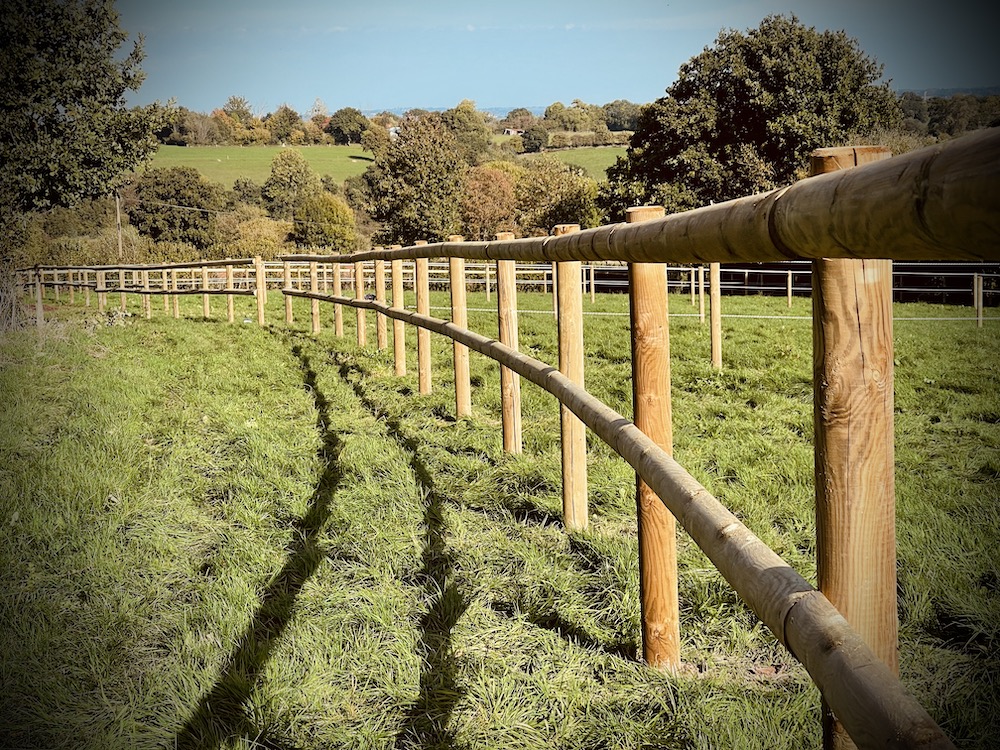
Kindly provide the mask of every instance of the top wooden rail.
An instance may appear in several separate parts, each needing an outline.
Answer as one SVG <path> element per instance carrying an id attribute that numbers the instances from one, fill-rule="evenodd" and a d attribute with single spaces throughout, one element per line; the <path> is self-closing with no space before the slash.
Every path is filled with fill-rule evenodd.
<path id="1" fill-rule="evenodd" d="M 636 224 L 615 224 L 565 235 L 489 242 L 447 242 L 390 250 L 375 250 L 334 256 L 288 255 L 282 259 L 336 262 L 442 257 L 458 257 L 477 260 L 558 261 L 562 260 L 688 263 L 738 263 L 830 258 L 874 258 L 907 261 L 938 260 L 1000 261 L 1000 127 L 857 168 L 814 177 L 779 189 Z"/>

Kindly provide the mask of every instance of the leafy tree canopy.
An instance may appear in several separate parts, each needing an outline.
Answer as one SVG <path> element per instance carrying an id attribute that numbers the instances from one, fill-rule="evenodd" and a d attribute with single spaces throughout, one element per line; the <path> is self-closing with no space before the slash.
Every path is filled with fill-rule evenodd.
<path id="1" fill-rule="evenodd" d="M 0 16 L 0 158 L 0 204 L 7 213 L 70 205 L 82 199 L 106 195 L 123 183 L 127 174 L 146 160 L 157 148 L 154 133 L 167 125 L 169 108 L 159 104 L 127 108 L 124 94 L 138 89 L 143 79 L 141 38 L 124 57 L 117 52 L 127 39 L 111 0 L 7 0 Z"/>
<path id="2" fill-rule="evenodd" d="M 137 179 L 134 186 L 135 202 L 128 207 L 132 222 L 141 233 L 156 241 L 188 243 L 203 250 L 214 242 L 214 225 L 217 212 L 224 208 L 225 202 L 224 192 L 221 187 L 206 180 L 194 167 L 150 168 Z"/>
<path id="3" fill-rule="evenodd" d="M 335 143 L 342 144 L 361 143 L 364 132 L 370 125 L 369 121 L 360 110 L 352 107 L 345 107 L 331 114 L 325 130 L 333 136 Z"/>
<path id="4" fill-rule="evenodd" d="M 749 32 L 723 31 L 712 46 L 681 66 L 678 80 L 667 89 L 667 95 L 642 108 L 627 155 L 609 169 L 609 180 L 599 200 L 614 220 L 624 213 L 623 197 L 664 205 L 671 212 L 774 188 L 804 176 L 810 151 L 840 142 L 849 134 L 896 127 L 901 119 L 898 102 L 887 83 L 878 83 L 883 69 L 843 32 L 819 31 L 803 26 L 795 16 L 769 16 Z"/>
<path id="5" fill-rule="evenodd" d="M 324 191 L 306 198 L 295 211 L 294 226 L 291 236 L 292 240 L 302 245 L 327 247 L 336 252 L 348 252 L 354 249 L 355 241 L 355 225 L 354 214 L 345 200 L 328 192 Z"/>
<path id="6" fill-rule="evenodd" d="M 277 219 L 291 219 L 299 205 L 322 190 L 321 180 L 301 153 L 292 149 L 286 149 L 277 154 L 272 161 L 270 174 L 262 187 L 261 192 L 264 203 L 271 217 Z"/>
<path id="7" fill-rule="evenodd" d="M 468 164 L 475 164 L 484 153 L 489 149 L 492 139 L 491 130 L 487 125 L 485 116 L 477 110 L 473 101 L 469 100 L 464 100 L 455 107 L 442 112 L 440 116 L 442 121 L 454 134 L 459 144 L 463 157 Z"/>
<path id="8" fill-rule="evenodd" d="M 428 113 L 405 121 L 400 128 L 398 136 L 384 152 L 379 155 L 363 175 L 371 216 L 384 225 L 381 241 L 409 244 L 417 240 L 440 241 L 459 230 L 459 202 L 462 186 L 462 175 L 467 165 L 461 155 L 458 139 L 437 114 Z"/>

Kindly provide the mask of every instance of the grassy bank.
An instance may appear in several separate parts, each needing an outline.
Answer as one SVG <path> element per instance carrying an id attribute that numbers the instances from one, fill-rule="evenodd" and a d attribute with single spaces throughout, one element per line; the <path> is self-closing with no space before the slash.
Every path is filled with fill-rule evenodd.
<path id="1" fill-rule="evenodd" d="M 680 535 L 683 675 L 671 678 L 634 661 L 640 630 L 632 473 L 599 440 L 589 440 L 591 531 L 568 536 L 560 524 L 558 411 L 550 396 L 524 383 L 525 454 L 508 457 L 500 447 L 497 367 L 473 355 L 474 418 L 456 423 L 450 379 L 451 343 L 434 338 L 435 378 L 433 394 L 417 395 L 414 333 L 407 331 L 411 373 L 392 378 L 391 354 L 354 347 L 353 311 L 345 311 L 346 338 L 306 335 L 308 302 L 296 301 L 296 324 L 285 330 L 278 295 L 272 296 L 268 329 L 200 320 L 200 299 L 182 298 L 187 320 L 173 321 L 154 303 L 154 318 L 112 326 L 84 308 L 52 305 L 46 329 L 7 336 L 1 343 L 0 498 L 0 619 L 0 745 L 7 747 L 332 747 L 635 748 L 818 747 L 818 695 L 801 668 L 764 631 L 694 545 Z M 1000 330 L 995 324 L 899 322 L 896 335 L 899 574 L 902 678 L 961 748 L 989 747 L 1000 715 L 996 652 L 1000 606 L 995 550 L 1000 534 L 995 508 L 1000 476 Z M 691 317 L 671 321 L 676 456 L 692 473 L 803 574 L 814 580 L 811 457 L 811 331 L 809 321 L 726 318 L 725 370 L 710 370 L 707 329 Z M 627 415 L 631 412 L 625 297 L 598 299 L 599 316 L 586 317 L 588 389 Z M 522 294 L 522 349 L 554 363 L 557 341 L 548 297 Z M 784 299 L 725 298 L 726 313 L 783 314 Z M 493 335 L 495 316 L 473 311 L 470 326 Z M 905 305 L 896 314 L 915 317 L 957 310 Z M 237 320 L 253 317 L 252 300 L 237 299 Z M 691 312 L 685 296 L 670 300 L 675 312 Z M 807 314 L 809 301 L 796 300 L 792 315 Z M 487 307 L 483 295 L 471 294 L 470 307 Z"/>

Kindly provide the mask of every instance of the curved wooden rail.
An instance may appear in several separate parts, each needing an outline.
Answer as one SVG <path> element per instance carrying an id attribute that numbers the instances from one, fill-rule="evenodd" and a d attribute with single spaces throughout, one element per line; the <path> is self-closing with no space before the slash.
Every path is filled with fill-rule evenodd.
<path id="1" fill-rule="evenodd" d="M 552 366 L 507 347 L 496 340 L 459 327 L 448 321 L 370 301 L 285 289 L 284 294 L 373 310 L 389 317 L 444 335 L 497 361 L 552 394 L 633 467 L 658 496 L 742 598 L 776 637 L 804 666 L 859 747 L 954 748 L 953 744 L 829 601 L 751 531 L 668 454 L 631 422 L 564 376 Z"/>

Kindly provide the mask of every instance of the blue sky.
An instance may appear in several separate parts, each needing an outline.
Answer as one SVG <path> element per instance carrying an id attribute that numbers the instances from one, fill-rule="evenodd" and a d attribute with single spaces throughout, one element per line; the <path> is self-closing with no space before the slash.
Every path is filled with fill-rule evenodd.
<path id="1" fill-rule="evenodd" d="M 122 27 L 132 35 L 144 34 L 146 83 L 129 100 L 133 105 L 174 98 L 178 104 L 203 113 L 221 106 L 231 95 L 244 96 L 259 115 L 285 103 L 305 115 L 319 97 L 331 112 L 347 105 L 372 111 L 400 107 L 445 108 L 471 98 L 481 107 L 541 106 L 578 99 L 599 105 L 620 98 L 642 103 L 658 98 L 675 79 L 680 65 L 714 41 L 721 28 L 749 29 L 770 13 L 795 13 L 803 23 L 822 29 L 843 29 L 883 65 L 895 88 L 970 87 L 1000 85 L 1000 45 L 995 40 L 994 23 L 984 15 L 982 0 L 908 0 L 701 0 L 682 2 L 655 0 L 427 0 L 423 2 L 400 0 L 175 0 L 171 2 L 117 0 Z"/>

